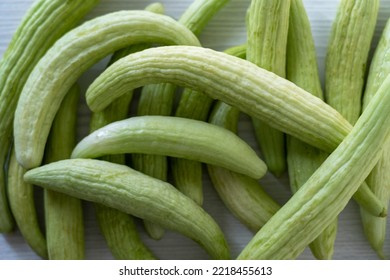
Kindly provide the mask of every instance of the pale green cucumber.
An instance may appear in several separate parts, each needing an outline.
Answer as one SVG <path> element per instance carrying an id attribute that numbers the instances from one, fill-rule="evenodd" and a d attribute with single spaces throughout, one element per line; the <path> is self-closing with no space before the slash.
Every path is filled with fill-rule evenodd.
<path id="1" fill-rule="evenodd" d="M 130 259 L 137 259 L 141 260 L 148 259 L 157 259 L 154 255 L 141 239 L 133 217 L 128 214 L 104 205 L 95 203 L 94 207 L 99 227 L 112 254 L 115 259 L 125 260 Z M 112 122 L 124 119 L 128 116 L 131 102 L 133 98 L 133 91 L 121 97 L 116 100 L 102 112 L 92 114 L 90 122 L 90 130 L 91 132 L 104 126 Z M 136 44 L 117 51 L 112 55 L 108 65 L 129 54 L 145 49 L 151 46 L 148 44 Z M 103 157 L 103 159 L 114 163 L 122 164 L 126 164 L 125 155 L 119 154 L 117 155 Z M 159 3 L 152 3 L 144 9 L 156 13 L 163 13 L 164 7 Z"/>
<path id="2" fill-rule="evenodd" d="M 138 232 L 134 219 L 128 214 L 101 204 L 94 204 L 96 215 L 100 230 L 103 235 L 110 250 L 115 259 L 123 260 L 134 259 L 155 259 L 155 257 L 148 247 L 143 242 Z M 91 132 L 104 126 L 112 122 L 124 119 L 128 116 L 129 107 L 134 93 L 130 92 L 116 100 L 102 112 L 94 113 L 91 115 L 90 128 Z M 145 49 L 147 45 L 135 45 L 119 51 L 115 52 L 110 61 L 111 63 L 130 53 Z M 110 156 L 103 157 L 103 159 L 114 163 L 122 164 L 126 164 L 125 155 L 119 154 Z"/>
<path id="3" fill-rule="evenodd" d="M 332 26 L 326 55 L 325 74 L 325 101 L 338 111 L 353 125 L 359 117 L 361 112 L 361 102 L 366 72 L 367 61 L 375 28 L 379 6 L 379 0 L 365 1 L 367 0 L 341 0 L 339 4 L 336 16 Z"/>
<path id="4" fill-rule="evenodd" d="M 86 22 L 70 31 L 55 43 L 42 58 L 31 73 L 22 92 L 15 114 L 14 130 L 15 138 L 15 149 L 18 162 L 27 169 L 38 166 L 41 162 L 44 148 L 51 124 L 64 96 L 73 83 L 91 66 L 109 54 L 126 46 L 138 43 L 149 42 L 168 44 L 193 45 L 199 45 L 198 39 L 187 29 L 172 18 L 147 11 L 138 10 L 114 12 L 97 17 Z"/>
<path id="5" fill-rule="evenodd" d="M 323 94 L 319 77 L 316 52 L 309 19 L 302 0 L 293 0 L 291 3 L 289 31 L 287 49 L 287 79 L 323 100 Z M 319 167 L 328 156 L 329 154 L 304 143 L 293 137 L 287 136 L 287 158 L 289 179 L 292 192 L 295 193 Z M 338 222 L 337 219 L 324 230 L 309 246 L 313 255 L 318 259 L 332 259 L 334 251 L 334 244 L 336 239 Z"/>
<path id="6" fill-rule="evenodd" d="M 213 185 L 224 204 L 233 214 L 240 221 L 251 230 L 256 232 L 280 209 L 280 205 L 273 200 L 264 190 L 257 180 L 251 178 L 216 166 L 207 165 L 208 171 Z M 209 118 L 209 122 L 224 127 L 237 134 L 237 127 L 240 113 L 238 109 L 221 102 L 216 102 Z M 246 55 L 246 45 L 240 45 L 229 49 L 225 52 L 244 59 Z"/>
<path id="7" fill-rule="evenodd" d="M 49 190 L 44 190 L 44 204 L 45 222 L 48 257 L 53 260 L 77 260 L 85 259 L 85 248 L 84 223 L 82 203 L 79 199 L 57 192 Z M 76 143 L 77 121 L 77 117 L 80 89 L 76 83 L 69 91 L 63 100 L 60 108 L 56 115 L 49 135 L 45 153 L 45 161 L 48 163 L 69 158 Z"/>
<path id="8" fill-rule="evenodd" d="M 203 204 L 202 170 L 200 163 L 176 158 L 171 158 L 169 162 L 171 163 L 171 168 L 174 184 L 178 189 L 201 205 Z M 171 115 L 173 110 L 173 106 L 176 88 L 176 86 L 171 84 L 162 84 L 158 85 L 146 85 L 142 90 L 140 101 L 138 108 L 138 115 Z M 191 4 L 180 17 L 178 21 L 191 30 L 194 34 L 199 35 L 203 29 L 213 16 L 229 1 L 227 0 L 194 0 Z M 166 180 L 168 160 L 162 156 L 154 155 L 133 155 L 133 166 L 143 168 L 139 170 L 154 177 Z M 190 110 L 191 113 L 200 111 L 200 117 L 193 117 L 196 119 L 206 120 L 210 106 L 207 104 L 212 102 L 203 102 L 203 94 L 191 92 L 189 95 L 195 99 L 199 99 L 203 106 L 200 108 L 193 106 Z M 183 102 L 188 103 L 184 96 L 188 96 L 187 90 L 184 90 L 179 101 L 179 112 Z M 176 116 L 192 118 L 186 113 L 178 114 L 176 110 Z"/>
<path id="9" fill-rule="evenodd" d="M 189 46 L 169 46 L 150 49 L 126 57 L 106 69 L 88 88 L 86 97 L 88 105 L 93 111 L 100 111 L 110 104 L 114 100 L 129 90 L 148 84 L 163 82 L 170 82 L 200 91 L 216 99 L 223 101 L 249 115 L 266 121 L 269 125 L 279 129 L 309 144 L 328 152 L 332 152 L 350 131 L 352 126 L 333 108 L 320 99 L 291 82 L 257 66 L 249 62 L 228 54 L 205 48 Z M 359 202 L 376 215 L 383 216 L 386 208 L 382 204 L 364 183 L 354 196 Z"/>
<path id="10" fill-rule="evenodd" d="M 112 123 L 101 128 L 88 135 L 78 143 L 72 153 L 72 158 L 96 158 L 104 155 L 130 153 L 156 154 L 189 159 L 223 167 L 249 176 L 253 178 L 258 179 L 265 175 L 267 168 L 263 161 L 259 158 L 254 150 L 243 140 L 233 133 L 226 129 L 205 122 L 184 118 L 165 116 L 139 116 Z"/>
<path id="11" fill-rule="evenodd" d="M 213 259 L 230 259 L 230 253 L 223 233 L 218 225 L 210 215 L 205 212 L 202 208 L 171 185 L 167 183 L 140 173 L 126 166 L 93 159 L 73 159 L 60 161 L 29 170 L 24 177 L 27 182 L 39 185 L 52 190 L 59 191 L 78 198 L 103 204 L 138 217 L 161 225 L 165 228 L 174 230 L 192 239 L 201 245 Z"/>
<path id="12" fill-rule="evenodd" d="M 276 0 L 272 1 L 264 0 L 252 0 L 247 13 L 247 52 L 246 59 L 255 64 L 282 77 L 285 77 L 286 67 L 286 55 L 287 39 L 289 26 L 290 0 Z M 270 172 L 277 176 L 281 176 L 286 170 L 286 158 L 285 135 L 279 130 L 273 128 L 257 118 L 253 118 L 252 120 L 256 138 L 262 154 Z"/>
<path id="13" fill-rule="evenodd" d="M 330 225 L 339 214 L 346 206 L 355 192 L 369 174 L 382 155 L 383 146 L 390 137 L 390 96 L 388 92 L 390 88 L 390 76 L 388 76 L 351 131 L 342 142 L 306 182 L 251 240 L 240 253 L 237 259 L 293 259 L 298 257 L 304 250 L 326 227 Z"/>
<path id="14" fill-rule="evenodd" d="M 43 229 L 39 221 L 37 208 L 34 197 L 34 191 L 36 191 L 31 184 L 24 181 L 23 177 L 26 171 L 25 169 L 18 164 L 14 151 L 13 149 L 9 160 L 8 173 L 8 197 L 11 211 L 16 223 L 17 227 L 25 241 L 34 252 L 43 259 L 48 259 L 47 244 L 45 234 Z"/>
<path id="15" fill-rule="evenodd" d="M 217 166 L 207 165 L 208 171 L 213 185 L 222 201 L 235 217 L 251 230 L 256 232 L 280 209 L 280 205 L 273 200 L 264 190 L 257 180 L 244 175 L 233 172 Z M 239 110 L 222 102 L 218 102 L 212 111 L 209 122 L 224 127 L 237 134 L 237 125 L 239 117 Z"/>
<path id="16" fill-rule="evenodd" d="M 370 101 L 386 77 L 390 72 L 390 21 L 387 22 L 375 51 L 369 70 L 367 81 L 363 97 L 363 111 L 367 107 Z M 385 206 L 389 206 L 390 194 L 390 141 L 384 145 L 383 154 L 378 163 L 371 172 L 366 181 L 375 195 L 383 202 Z M 362 208 L 361 211 L 362 223 L 365 234 L 371 246 L 381 258 L 386 258 L 383 248 L 386 238 L 387 219 L 383 217 L 381 218 L 368 213 L 366 209 Z"/>
<path id="17" fill-rule="evenodd" d="M 235 107 L 251 116 L 262 119 L 270 125 L 302 140 L 329 152 L 336 148 L 341 141 L 350 131 L 352 126 L 334 109 L 316 97 L 287 80 L 280 77 L 249 62 L 228 54 L 205 48 L 190 46 L 168 46 L 164 47 L 158 47 L 127 56 L 109 67 L 91 84 L 87 91 L 86 96 L 87 103 L 92 111 L 101 111 L 115 99 L 130 90 L 150 83 L 169 82 L 195 89 Z"/>
<path id="18" fill-rule="evenodd" d="M 199 35 L 206 26 L 210 19 L 227 4 L 231 0 L 194 0 L 188 8 L 184 12 L 180 17 L 178 22 L 180 22 L 192 31 L 195 35 Z"/>
<path id="19" fill-rule="evenodd" d="M 97 0 L 76 0 L 72 1 L 54 0 L 38 0 L 28 10 L 21 21 L 0 61 L 0 141 L 1 145 L 0 158 L 0 232 L 8 232 L 12 230 L 14 222 L 9 210 L 6 194 L 6 188 L 4 168 L 12 141 L 12 127 L 14 115 L 18 100 L 24 85 L 33 68 L 44 54 L 54 43 L 59 38 L 78 24 L 81 19 L 93 8 L 101 1 Z"/>

